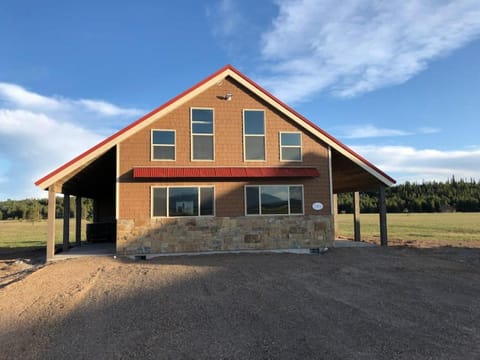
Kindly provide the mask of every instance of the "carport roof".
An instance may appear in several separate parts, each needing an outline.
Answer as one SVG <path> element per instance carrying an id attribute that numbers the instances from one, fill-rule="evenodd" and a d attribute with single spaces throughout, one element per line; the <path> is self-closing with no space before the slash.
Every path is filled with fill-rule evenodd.
<path id="1" fill-rule="evenodd" d="M 373 178 L 373 182 L 389 186 L 394 184 L 395 180 L 377 167 L 332 136 L 284 103 L 230 65 L 227 65 L 199 83 L 134 122 L 58 168 L 54 170 L 35 182 L 40 188 L 45 189 L 57 183 L 61 183 L 102 155 L 125 139 L 177 108 L 211 86 L 228 77 L 234 80 L 265 101 L 309 132 L 325 143 L 338 154 L 354 163 L 355 167 Z"/>

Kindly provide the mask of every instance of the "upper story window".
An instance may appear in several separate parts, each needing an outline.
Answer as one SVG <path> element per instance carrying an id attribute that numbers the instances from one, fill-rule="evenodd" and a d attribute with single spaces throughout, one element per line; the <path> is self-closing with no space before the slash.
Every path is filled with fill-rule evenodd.
<path id="1" fill-rule="evenodd" d="M 152 130 L 151 137 L 151 156 L 152 160 L 175 160 L 175 153 L 176 155 L 175 146 L 175 130 Z"/>
<path id="2" fill-rule="evenodd" d="M 244 144 L 244 160 L 249 161 L 264 161 L 266 157 L 265 156 L 265 112 L 262 110 L 244 110 L 243 114 Z"/>
<path id="3" fill-rule="evenodd" d="M 297 132 L 280 132 L 280 157 L 281 161 L 302 161 L 302 150 L 301 137 L 301 133 Z"/>
<path id="4" fill-rule="evenodd" d="M 214 160 L 214 114 L 213 109 L 192 108 L 191 111 L 191 156 L 192 160 Z"/>

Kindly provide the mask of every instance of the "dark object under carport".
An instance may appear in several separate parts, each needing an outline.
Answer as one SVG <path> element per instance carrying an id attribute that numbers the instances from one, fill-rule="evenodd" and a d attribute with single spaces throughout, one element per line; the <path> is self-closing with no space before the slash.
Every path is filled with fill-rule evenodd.
<path id="1" fill-rule="evenodd" d="M 115 240 L 116 226 L 116 222 L 98 222 L 96 223 L 87 224 L 86 231 L 87 237 L 87 241 L 92 243 L 99 242 L 114 242 Z"/>

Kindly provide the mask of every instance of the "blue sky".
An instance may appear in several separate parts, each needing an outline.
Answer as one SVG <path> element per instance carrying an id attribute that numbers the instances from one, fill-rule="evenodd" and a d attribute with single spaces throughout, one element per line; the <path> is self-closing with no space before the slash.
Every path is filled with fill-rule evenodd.
<path id="1" fill-rule="evenodd" d="M 0 8 L 0 200 L 9 198 L 42 197 L 46 194 L 33 186 L 34 181 L 124 126 L 188 88 L 228 63 L 234 66 L 324 129 L 382 168 L 399 181 L 443 181 L 451 177 L 480 179 L 480 1 L 394 0 L 386 2 L 362 0 L 328 1 L 312 0 L 234 1 L 230 0 L 192 1 L 62 1 L 1 0 Z"/>

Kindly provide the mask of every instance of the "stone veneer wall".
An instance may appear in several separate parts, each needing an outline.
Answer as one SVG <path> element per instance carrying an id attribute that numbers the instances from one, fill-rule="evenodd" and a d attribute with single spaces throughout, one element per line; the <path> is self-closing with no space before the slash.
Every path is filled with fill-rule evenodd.
<path id="1" fill-rule="evenodd" d="M 299 249 L 304 248 L 315 248 L 333 245 L 333 225 L 331 216 L 311 215 L 298 216 L 212 217 L 172 218 L 151 219 L 147 224 L 140 226 L 135 224 L 133 220 L 117 220 L 117 254 L 122 255 L 210 251 L 235 250 Z"/>

